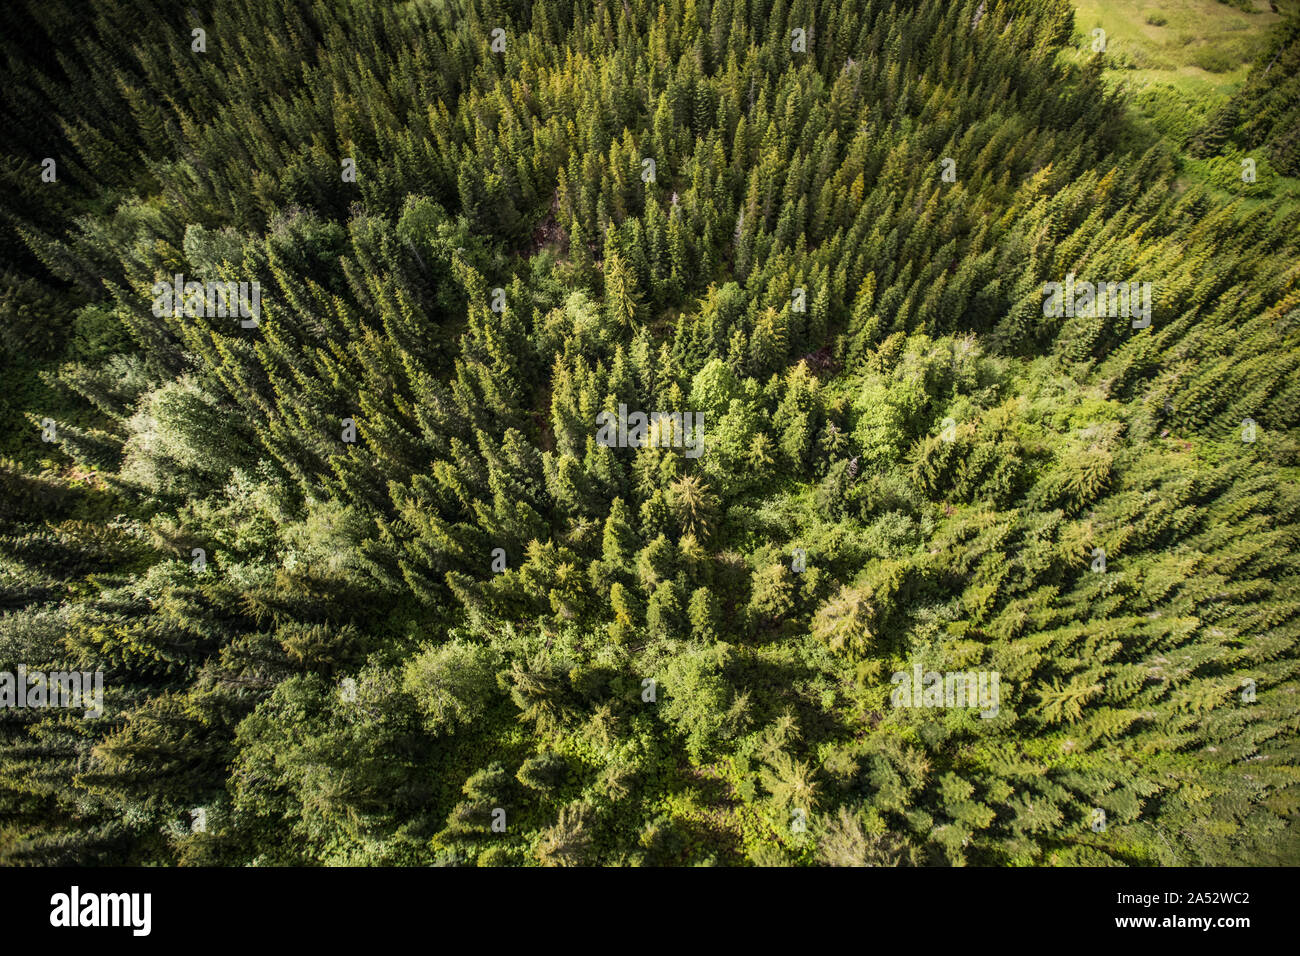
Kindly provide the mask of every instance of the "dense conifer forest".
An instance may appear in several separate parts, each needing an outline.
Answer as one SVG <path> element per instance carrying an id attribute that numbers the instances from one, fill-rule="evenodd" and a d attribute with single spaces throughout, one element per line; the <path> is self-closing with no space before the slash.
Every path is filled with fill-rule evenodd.
<path id="1" fill-rule="evenodd" d="M 1271 14 L 1244 80 L 1196 112 L 1116 83 L 1113 59 L 1067 0 L 96 0 L 14 0 L 2 16 L 0 291 L 0 863 L 218 865 L 1199 865 L 1300 863 L 1300 110 L 1300 4 Z M 58 706 L 23 680 L 71 671 L 102 676 L 102 709 Z"/>

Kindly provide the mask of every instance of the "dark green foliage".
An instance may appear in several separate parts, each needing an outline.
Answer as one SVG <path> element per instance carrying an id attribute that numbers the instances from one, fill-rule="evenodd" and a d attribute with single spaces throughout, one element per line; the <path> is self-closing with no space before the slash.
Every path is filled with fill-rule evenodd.
<path id="1" fill-rule="evenodd" d="M 1106 865 L 1295 862 L 1300 551 L 1300 250 L 1293 210 L 1258 199 L 1249 209 L 1178 179 L 1181 142 L 1131 143 L 1127 100 L 1060 54 L 1074 31 L 1065 0 L 757 0 L 410 3 L 219 0 L 196 12 L 144 0 L 22 1 L 4 38 L 0 350 L 11 427 L 0 462 L 0 671 L 101 670 L 106 712 L 94 721 L 60 709 L 0 708 L 0 862 L 20 864 L 783 865 Z M 1207 155 L 1263 149 L 1276 172 L 1296 176 L 1295 24 L 1191 147 Z M 1150 281 L 1150 326 L 1124 316 L 1044 314 L 1045 282 Z M 197 282 L 259 282 L 260 320 L 152 309 L 154 283 L 180 273 Z M 1000 675 L 996 706 L 902 707 L 893 695 L 912 670 Z M 646 445 L 597 441 L 597 415 L 618 410 L 704 415 L 696 438 L 661 420 Z M 58 159 L 58 181 L 41 182 L 42 158 Z M 208 50 L 190 49 L 198 15 Z"/>

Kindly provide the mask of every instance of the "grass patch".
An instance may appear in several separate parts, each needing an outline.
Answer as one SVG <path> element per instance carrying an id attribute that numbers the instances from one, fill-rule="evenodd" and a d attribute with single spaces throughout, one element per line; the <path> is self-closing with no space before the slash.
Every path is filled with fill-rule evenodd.
<path id="1" fill-rule="evenodd" d="M 1280 14 L 1274 14 L 1265 0 L 1248 0 L 1234 5 L 1215 0 L 1077 0 L 1075 21 L 1078 59 L 1085 60 L 1092 56 L 1093 29 L 1105 29 L 1107 67 L 1139 90 L 1152 83 L 1169 83 L 1185 92 L 1197 94 L 1217 93 L 1243 80 L 1269 29 L 1281 20 L 1283 14 L 1300 9 L 1300 0 L 1277 0 Z"/>

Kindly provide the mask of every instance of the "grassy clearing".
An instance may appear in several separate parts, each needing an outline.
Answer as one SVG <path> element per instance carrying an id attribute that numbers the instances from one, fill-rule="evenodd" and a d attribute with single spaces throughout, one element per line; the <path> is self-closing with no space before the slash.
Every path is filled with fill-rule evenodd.
<path id="1" fill-rule="evenodd" d="M 1072 56 L 1080 63 L 1092 58 L 1093 29 L 1106 31 L 1106 79 L 1115 86 L 1126 88 L 1138 115 L 1160 135 L 1181 147 L 1244 81 L 1270 30 L 1287 14 L 1300 11 L 1300 0 L 1274 0 L 1279 12 L 1272 11 L 1267 0 L 1085 0 L 1076 0 L 1076 48 Z M 1199 183 L 1209 186 L 1220 199 L 1242 198 L 1245 209 L 1281 203 L 1288 209 L 1300 209 L 1300 182 L 1264 169 L 1258 184 L 1246 186 L 1236 180 L 1240 157 L 1234 156 L 1204 161 L 1183 157 L 1181 186 Z"/>
<path id="2" fill-rule="evenodd" d="M 1081 58 L 1091 55 L 1092 29 L 1099 28 L 1106 30 L 1106 50 L 1109 69 L 1139 89 L 1153 83 L 1167 83 L 1188 94 L 1216 93 L 1243 80 L 1269 29 L 1282 18 L 1282 14 L 1300 8 L 1300 0 L 1274 0 L 1281 13 L 1272 13 L 1268 0 L 1242 0 L 1239 6 L 1215 0 L 1076 0 L 1076 20 Z"/>

